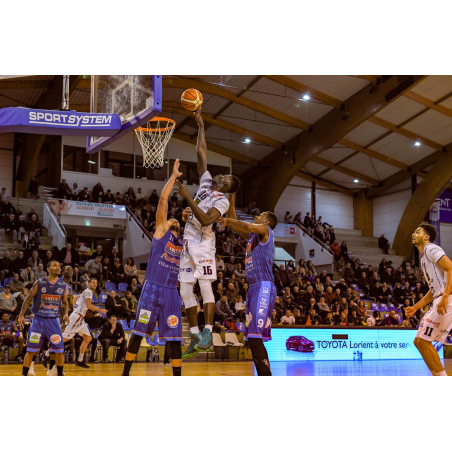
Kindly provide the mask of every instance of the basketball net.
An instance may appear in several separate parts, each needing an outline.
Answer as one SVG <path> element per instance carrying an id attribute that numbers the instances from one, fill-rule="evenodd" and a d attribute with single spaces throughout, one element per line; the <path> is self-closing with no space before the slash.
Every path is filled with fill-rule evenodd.
<path id="1" fill-rule="evenodd" d="M 158 117 L 153 117 L 146 125 L 146 127 L 140 127 L 134 130 L 139 141 L 143 151 L 143 167 L 148 168 L 161 168 L 164 164 L 164 150 L 173 133 L 176 124 L 174 120 L 168 118 Z"/>

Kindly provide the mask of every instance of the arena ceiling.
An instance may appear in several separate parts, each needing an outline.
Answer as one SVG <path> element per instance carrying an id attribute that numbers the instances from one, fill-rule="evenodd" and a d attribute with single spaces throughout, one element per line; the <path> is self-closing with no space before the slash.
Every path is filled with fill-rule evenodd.
<path id="1" fill-rule="evenodd" d="M 188 88 L 197 88 L 204 96 L 203 112 L 209 149 L 232 158 L 234 172 L 240 175 L 257 173 L 277 163 L 279 158 L 291 158 L 292 150 L 306 134 L 328 134 L 328 119 L 335 112 L 340 112 L 339 119 L 345 123 L 348 119 L 353 99 L 362 92 L 378 92 L 388 78 L 396 77 L 401 88 L 406 84 L 407 89 L 399 89 L 396 94 L 388 96 L 384 105 L 356 122 L 357 126 L 328 147 L 313 143 L 314 151 L 297 171 L 298 176 L 351 195 L 358 189 L 368 189 L 369 196 L 374 196 L 394 184 L 414 174 L 423 175 L 452 141 L 452 76 L 363 76 L 346 75 L 332 76 L 230 75 L 206 76 L 200 75 L 174 76 L 168 75 L 163 77 L 163 112 L 178 123 L 173 137 L 192 143 L 196 142 L 197 129 L 190 113 L 182 108 L 180 102 L 181 93 Z M 53 76 L 35 76 L 0 80 L 0 107 L 15 106 L 35 107 L 52 85 Z M 71 88 L 70 109 L 89 112 L 90 76 L 80 76 Z"/>

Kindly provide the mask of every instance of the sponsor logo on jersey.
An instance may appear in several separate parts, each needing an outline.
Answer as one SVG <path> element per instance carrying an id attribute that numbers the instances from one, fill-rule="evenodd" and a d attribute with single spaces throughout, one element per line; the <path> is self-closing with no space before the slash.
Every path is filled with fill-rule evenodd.
<path id="1" fill-rule="evenodd" d="M 30 335 L 30 337 L 29 342 L 32 343 L 39 344 L 41 336 L 41 334 L 39 333 L 33 333 L 33 331 Z"/>
<path id="2" fill-rule="evenodd" d="M 251 252 L 252 251 L 251 248 L 251 244 L 250 241 L 247 245 L 246 252 L 247 257 Z"/>
<path id="3" fill-rule="evenodd" d="M 199 261 L 199 264 L 206 263 L 214 265 L 213 264 L 213 260 L 211 259 L 203 259 Z"/>
<path id="4" fill-rule="evenodd" d="M 172 315 L 168 317 L 167 322 L 168 326 L 171 328 L 176 328 L 179 322 L 179 320 L 176 315 Z"/>
<path id="5" fill-rule="evenodd" d="M 170 242 L 168 242 L 165 248 L 165 251 L 173 255 L 175 255 L 180 256 L 182 252 L 183 248 L 182 246 L 177 246 Z"/>
<path id="6" fill-rule="evenodd" d="M 176 264 L 180 264 L 180 258 L 179 256 L 173 257 L 167 254 L 166 250 L 160 257 L 171 263 Z"/>
<path id="7" fill-rule="evenodd" d="M 250 264 L 254 261 L 253 260 L 252 256 L 250 256 L 246 258 L 245 261 L 245 265 Z"/>
<path id="8" fill-rule="evenodd" d="M 56 292 L 59 294 L 62 294 L 64 291 L 64 289 L 60 289 L 62 288 L 58 289 Z"/>
<path id="9" fill-rule="evenodd" d="M 247 314 L 246 313 L 245 326 L 248 328 L 252 320 L 252 316 L 251 312 Z"/>
<path id="10" fill-rule="evenodd" d="M 435 328 L 440 326 L 440 322 L 436 322 L 432 320 L 429 318 L 425 318 L 424 321 L 433 325 Z"/>
<path id="11" fill-rule="evenodd" d="M 151 315 L 151 311 L 150 311 L 142 309 L 141 308 L 139 316 L 138 323 L 149 324 L 150 319 Z"/>
<path id="12" fill-rule="evenodd" d="M 51 336 L 50 341 L 54 344 L 59 344 L 61 341 L 61 336 L 57 335 L 59 334 L 55 334 Z"/>
<path id="13" fill-rule="evenodd" d="M 188 268 L 184 271 L 189 272 L 193 271 L 192 270 L 191 268 Z"/>

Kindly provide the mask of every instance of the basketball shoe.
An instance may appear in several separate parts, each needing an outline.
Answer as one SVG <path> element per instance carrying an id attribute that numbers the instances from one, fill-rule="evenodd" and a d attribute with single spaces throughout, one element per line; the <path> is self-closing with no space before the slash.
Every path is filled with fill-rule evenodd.
<path id="1" fill-rule="evenodd" d="M 195 345 L 195 350 L 202 351 L 206 351 L 212 348 L 213 344 L 212 333 L 209 329 L 205 328 L 204 328 L 201 334 L 201 338 L 199 342 Z"/>
<path id="2" fill-rule="evenodd" d="M 191 339 L 191 341 L 185 352 L 183 353 L 182 357 L 183 359 L 187 359 L 192 357 L 199 353 L 199 350 L 196 349 L 196 344 L 200 342 L 201 338 L 201 333 L 193 333 L 189 332 L 189 336 Z"/>

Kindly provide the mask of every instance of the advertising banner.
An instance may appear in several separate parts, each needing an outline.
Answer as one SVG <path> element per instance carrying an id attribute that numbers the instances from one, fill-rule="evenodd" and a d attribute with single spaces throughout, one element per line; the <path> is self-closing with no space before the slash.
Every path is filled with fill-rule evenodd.
<path id="1" fill-rule="evenodd" d="M 63 199 L 49 199 L 48 203 L 57 215 L 75 215 L 80 216 L 99 217 L 125 219 L 127 218 L 125 206 L 108 204 L 104 204 L 85 202 L 65 200 Z"/>
<path id="2" fill-rule="evenodd" d="M 417 330 L 393 328 L 377 329 L 353 329 L 279 328 L 275 328 L 271 330 L 272 340 L 265 343 L 266 348 L 271 362 L 283 361 L 293 361 L 358 360 L 423 359 L 413 343 Z"/>

